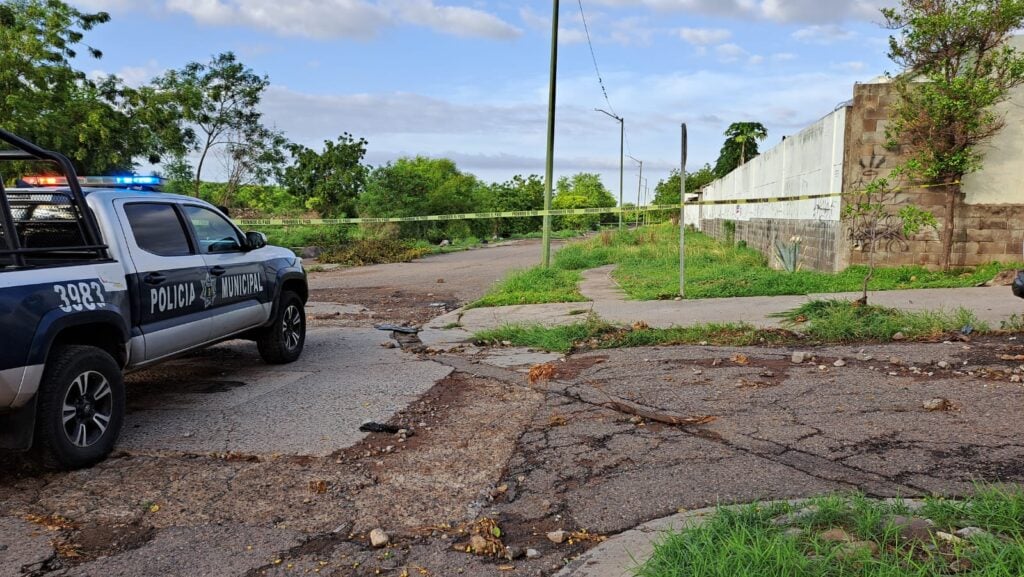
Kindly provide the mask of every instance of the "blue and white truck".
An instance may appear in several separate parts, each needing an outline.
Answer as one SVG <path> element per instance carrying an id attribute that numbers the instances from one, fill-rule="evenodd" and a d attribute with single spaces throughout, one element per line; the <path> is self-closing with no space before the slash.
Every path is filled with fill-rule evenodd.
<path id="1" fill-rule="evenodd" d="M 145 190 L 151 177 L 114 178 L 110 187 L 94 187 L 88 178 L 79 179 L 67 158 L 0 129 L 0 449 L 25 450 L 34 448 L 47 466 L 69 469 L 91 466 L 109 454 L 116 442 L 125 416 L 124 372 L 147 367 L 181 354 L 232 338 L 252 339 L 267 363 L 289 363 L 299 358 L 305 344 L 307 281 L 300 259 L 287 249 L 269 246 L 263 233 L 240 231 L 219 209 L 196 198 Z M 18 180 L 18 186 L 6 189 L 2 182 L 16 179 L 3 168 L 47 161 L 60 175 Z"/>

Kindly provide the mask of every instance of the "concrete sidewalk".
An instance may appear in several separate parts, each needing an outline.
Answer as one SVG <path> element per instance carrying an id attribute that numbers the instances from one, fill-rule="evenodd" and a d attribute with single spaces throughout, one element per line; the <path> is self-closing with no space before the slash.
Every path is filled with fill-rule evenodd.
<path id="1" fill-rule="evenodd" d="M 817 294 L 802 296 L 745 297 L 672 301 L 630 301 L 611 277 L 612 265 L 586 271 L 579 289 L 591 302 L 522 305 L 454 311 L 430 321 L 420 336 L 426 346 L 443 347 L 469 340 L 474 333 L 508 324 L 541 324 L 545 326 L 557 326 L 581 322 L 591 311 L 607 322 L 626 324 L 642 321 L 655 328 L 713 323 L 745 322 L 763 328 L 781 327 L 780 319 L 773 316 L 797 307 L 809 300 L 822 299 L 857 299 L 861 293 Z M 960 306 L 975 312 L 979 319 L 996 328 L 1014 314 L 1024 314 L 1024 302 L 1012 295 L 1009 286 L 993 287 L 875 291 L 869 292 L 869 303 L 907 310 L 954 310 Z M 442 329 L 455 323 L 462 326 L 451 329 Z"/>

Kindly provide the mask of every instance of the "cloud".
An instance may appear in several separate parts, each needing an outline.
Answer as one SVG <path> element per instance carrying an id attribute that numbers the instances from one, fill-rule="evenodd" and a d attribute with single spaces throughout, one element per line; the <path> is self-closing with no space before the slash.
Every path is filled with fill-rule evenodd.
<path id="1" fill-rule="evenodd" d="M 138 66 L 126 66 L 113 73 L 129 86 L 136 87 L 142 86 L 163 72 L 165 68 L 159 65 L 157 61 L 152 59 L 142 65 Z M 89 78 L 96 79 L 107 76 L 111 73 L 106 71 L 97 69 L 88 73 Z"/>
<path id="2" fill-rule="evenodd" d="M 423 25 L 440 32 L 456 36 L 501 39 L 512 39 L 521 35 L 522 31 L 491 14 L 477 9 L 459 6 L 439 6 L 434 4 L 433 0 L 388 0 L 385 4 L 395 12 L 404 23 Z"/>
<path id="3" fill-rule="evenodd" d="M 488 12 L 469 7 L 438 5 L 432 0 L 292 0 L 283 3 L 278 0 L 166 0 L 166 10 L 187 14 L 201 24 L 212 25 L 244 25 L 268 30 L 283 36 L 311 37 L 320 39 L 339 38 L 367 39 L 374 37 L 383 28 L 403 24 L 427 27 L 440 33 L 456 36 L 498 39 L 518 38 L 522 31 Z M 116 0 L 88 0 L 95 2 Z"/>
<path id="4" fill-rule="evenodd" d="M 811 25 L 800 29 L 796 31 L 791 35 L 793 39 L 806 43 L 825 45 L 832 44 L 838 42 L 850 40 L 856 37 L 855 33 L 851 31 L 834 24 L 827 24 L 825 25 Z"/>
<path id="5" fill-rule="evenodd" d="M 671 11 L 691 13 L 748 20 L 757 19 L 788 23 L 818 23 L 839 22 L 847 20 L 863 20 L 880 19 L 879 8 L 895 5 L 895 0 L 591 0 L 598 4 L 615 7 L 628 7 L 643 6 L 655 11 L 666 12 Z"/>
<path id="6" fill-rule="evenodd" d="M 704 46 L 721 43 L 731 38 L 732 34 L 730 30 L 718 28 L 713 29 L 705 28 L 682 28 L 677 31 L 681 39 L 695 46 Z"/>

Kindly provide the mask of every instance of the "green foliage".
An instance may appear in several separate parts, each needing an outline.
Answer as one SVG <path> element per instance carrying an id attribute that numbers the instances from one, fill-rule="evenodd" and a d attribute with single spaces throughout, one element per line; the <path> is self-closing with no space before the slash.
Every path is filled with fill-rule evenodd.
<path id="1" fill-rule="evenodd" d="M 764 331 L 745 323 L 714 323 L 672 328 L 622 327 L 605 322 L 592 312 L 584 322 L 548 328 L 537 324 L 508 324 L 498 328 L 477 333 L 476 340 L 488 343 L 497 343 L 509 342 L 516 346 L 528 347 L 565 353 L 586 349 L 607 349 L 662 345 L 666 346 L 705 343 L 721 346 L 741 346 L 777 344 L 795 340 L 793 336 L 779 331 Z"/>
<path id="2" fill-rule="evenodd" d="M 544 203 L 544 186 L 543 179 L 536 175 L 523 176 L 518 174 L 508 181 L 490 185 L 480 191 L 481 206 L 475 210 L 490 212 L 500 212 L 534 210 L 542 210 Z M 539 230 L 542 225 L 542 217 L 495 219 L 487 222 L 494 236 L 504 237 L 513 235 L 526 234 Z"/>
<path id="3" fill-rule="evenodd" d="M 728 245 L 698 232 L 688 230 L 686 234 L 687 298 L 710 298 L 752 296 L 799 295 L 860 291 L 869 267 L 853 266 L 837 274 L 806 270 L 789 273 L 769 268 L 765 257 L 754 249 Z M 571 271 L 583 270 L 609 264 L 619 264 L 613 276 L 630 298 L 640 300 L 668 299 L 678 296 L 679 228 L 668 223 L 644 228 L 619 232 L 607 231 L 596 237 L 567 245 L 554 255 L 553 268 Z M 1024 268 L 1024 264 L 990 263 L 970 270 L 932 271 L 920 266 L 906 266 L 876 269 L 869 285 L 870 290 L 889 290 L 975 286 L 991 279 L 1001 271 L 1010 268 Z"/>
<path id="4" fill-rule="evenodd" d="M 889 341 L 897 332 L 902 333 L 908 339 L 934 339 L 969 326 L 975 331 L 984 332 L 989 329 L 983 322 L 979 321 L 972 311 L 960 308 L 952 312 L 938 311 L 906 311 L 870 305 L 858 305 L 849 301 L 831 300 L 815 300 L 784 314 L 783 318 L 801 329 L 804 334 L 815 340 L 832 343 L 840 342 Z"/>
<path id="5" fill-rule="evenodd" d="M 324 250 L 318 260 L 324 263 L 332 263 L 359 266 L 400 262 L 407 262 L 423 256 L 429 253 L 429 249 L 414 247 L 405 242 L 393 239 L 360 239 L 333 248 L 329 247 Z"/>
<path id="6" fill-rule="evenodd" d="M 678 170 L 672 170 L 668 178 L 659 181 L 655 188 L 655 193 L 653 203 L 660 206 L 680 205 L 680 175 Z M 688 195 L 697 193 L 717 178 L 710 164 L 706 164 L 697 171 L 686 173 L 686 190 Z M 655 222 L 662 222 L 670 218 L 670 214 L 666 212 L 650 213 Z"/>
<path id="7" fill-rule="evenodd" d="M 724 133 L 726 138 L 714 168 L 714 173 L 717 178 L 723 177 L 759 154 L 758 142 L 767 139 L 767 129 L 760 122 L 738 122 L 730 125 Z"/>
<path id="8" fill-rule="evenodd" d="M 916 234 L 925 228 L 936 228 L 937 222 L 934 215 L 914 205 L 906 205 L 896 210 L 894 199 L 895 190 L 886 178 L 876 178 L 863 188 L 846 194 L 840 217 L 847 225 L 847 234 L 854 247 L 867 252 L 869 256 L 867 269 L 862 286 L 862 298 L 866 303 L 868 286 L 874 274 L 876 253 L 883 245 L 887 250 L 904 246 L 904 240 L 909 236 Z"/>
<path id="9" fill-rule="evenodd" d="M 163 165 L 163 170 L 161 175 L 168 180 L 164 188 L 165 192 L 176 194 L 186 195 L 193 192 L 193 184 L 192 179 L 194 172 L 193 168 L 187 158 L 183 153 L 175 156 Z"/>
<path id="10" fill-rule="evenodd" d="M 199 155 L 194 178 L 194 192 L 198 194 L 203 170 L 209 153 L 216 147 L 228 146 L 236 149 L 245 147 L 247 138 L 270 131 L 262 126 L 258 107 L 263 93 L 269 84 L 269 80 L 256 74 L 237 59 L 231 51 L 215 55 L 207 64 L 195 62 L 188 63 L 181 69 L 168 71 L 152 81 L 155 88 L 154 97 L 160 97 L 162 105 L 173 110 L 187 136 L 187 144 Z M 275 155 L 274 159 L 284 159 Z"/>
<path id="11" fill-rule="evenodd" d="M 578 271 L 555 268 L 537 267 L 510 273 L 504 280 L 497 284 L 481 299 L 471 304 L 472 308 L 556 302 L 579 302 L 587 300 L 580 293 L 577 286 L 582 277 Z"/>
<path id="12" fill-rule="evenodd" d="M 289 143 L 281 131 L 270 129 L 258 124 L 252 124 L 239 131 L 234 131 L 228 135 L 226 145 L 220 149 L 219 157 L 228 179 L 221 195 L 216 202 L 224 206 L 236 206 L 242 199 L 236 198 L 241 192 L 243 187 L 254 185 L 264 185 L 271 181 L 281 181 L 286 160 L 285 151 Z"/>
<path id="13" fill-rule="evenodd" d="M 606 208 L 616 206 L 616 200 L 609 190 L 604 186 L 598 174 L 590 173 L 579 173 L 570 177 L 563 177 L 558 180 L 555 195 L 552 201 L 552 209 Z M 553 218 L 553 227 L 557 229 L 586 230 L 596 229 L 602 221 L 602 215 L 572 215 Z"/>
<path id="14" fill-rule="evenodd" d="M 652 555 L 633 571 L 639 577 L 674 577 L 678 576 L 737 577 L 786 576 L 817 577 L 929 577 L 953 573 L 951 562 L 959 559 L 970 575 L 978 577 L 1013 577 L 1024 574 L 1024 495 L 1019 488 L 1003 489 L 980 486 L 974 495 L 959 501 L 933 497 L 926 498 L 924 507 L 913 514 L 934 521 L 936 530 L 952 533 L 959 528 L 974 525 L 986 533 L 966 542 L 939 546 L 907 538 L 887 519 L 911 514 L 906 503 L 900 500 L 884 501 L 869 499 L 859 494 L 822 496 L 796 505 L 785 503 L 758 503 L 737 507 L 721 507 L 707 520 L 682 530 L 667 533 L 656 543 Z M 851 554 L 848 543 L 821 539 L 820 534 L 832 528 L 841 528 L 858 541 L 869 541 L 873 546 Z M 777 521 L 792 518 L 791 524 Z"/>
<path id="15" fill-rule="evenodd" d="M 394 162 L 375 169 L 369 175 L 365 193 L 360 196 L 358 203 L 360 215 L 364 217 L 394 217 L 475 212 L 487 188 L 472 175 L 459 171 L 454 162 L 448 159 L 438 159 L 419 156 L 413 158 L 401 158 Z M 402 237 L 427 239 L 433 242 L 470 235 L 486 236 L 491 223 L 472 221 L 453 221 L 449 222 L 422 222 L 400 223 L 397 227 Z"/>
<path id="16" fill-rule="evenodd" d="M 283 186 L 252 184 L 232 187 L 232 183 L 223 183 L 201 182 L 199 197 L 214 204 L 232 207 L 242 207 L 249 211 L 253 211 L 263 216 L 299 216 L 303 211 L 303 206 L 300 200 L 288 192 Z M 185 193 L 191 192 L 191 181 L 171 180 L 172 186 L 183 186 Z M 231 197 L 231 204 L 224 203 L 223 199 Z M 178 192 L 172 189 L 167 192 Z"/>
<path id="17" fill-rule="evenodd" d="M 788 244 L 777 239 L 774 244 L 775 255 L 783 270 L 789 273 L 797 272 L 801 267 L 801 254 L 802 242 L 799 237 L 793 237 Z"/>
<path id="18" fill-rule="evenodd" d="M 906 71 L 894 80 L 900 99 L 892 108 L 887 134 L 890 147 L 899 147 L 906 160 L 897 170 L 900 175 L 917 182 L 947 185 L 938 189 L 948 194 L 943 236 L 943 266 L 948 268 L 952 247 L 956 197 L 960 194 L 960 181 L 963 176 L 981 169 L 983 156 L 978 146 L 990 140 L 1005 125 L 1005 119 L 992 108 L 1006 100 L 1011 89 L 1024 84 L 1024 56 L 1007 44 L 1007 39 L 1024 25 L 1024 0 L 948 0 L 940 2 L 924 2 L 920 0 L 901 0 L 898 7 L 882 9 L 887 26 L 900 34 L 890 38 L 889 57 Z"/>
<path id="19" fill-rule="evenodd" d="M 329 248 L 338 247 L 352 240 L 354 236 L 354 228 L 350 226 L 327 226 L 296 225 L 268 227 L 262 231 L 267 234 L 269 243 L 276 246 L 291 247 L 300 247 L 315 246 L 323 248 Z"/>
<path id="20" fill-rule="evenodd" d="M 351 134 L 343 133 L 335 142 L 325 140 L 323 152 L 318 152 L 296 143 L 289 147 L 293 162 L 283 171 L 282 184 L 309 209 L 330 217 L 355 216 L 357 199 L 365 190 L 369 169 L 361 163 L 366 153 L 367 141 L 361 138 L 357 140 Z"/>
<path id="21" fill-rule="evenodd" d="M 70 158 L 81 174 L 106 174 L 131 171 L 138 157 L 157 163 L 161 154 L 183 150 L 182 135 L 175 128 L 166 111 L 147 102 L 145 89 L 131 89 L 115 76 L 91 78 L 73 66 L 81 48 L 94 60 L 103 57 L 100 51 L 84 43 L 86 33 L 111 19 L 106 12 L 88 13 L 80 11 L 59 0 L 10 0 L 0 4 L 0 126 L 47 148 L 60 151 Z M 33 166 L 27 171 L 52 171 L 51 167 Z M 25 171 L 25 167 L 17 166 L 9 170 Z"/>

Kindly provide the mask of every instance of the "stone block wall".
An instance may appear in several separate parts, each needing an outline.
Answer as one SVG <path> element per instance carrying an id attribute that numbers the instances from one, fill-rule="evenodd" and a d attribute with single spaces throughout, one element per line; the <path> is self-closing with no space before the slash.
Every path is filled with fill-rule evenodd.
<path id="1" fill-rule="evenodd" d="M 1024 258 L 1024 204 L 971 204 L 971 181 L 955 204 L 954 231 L 951 265 L 958 267 L 968 267 L 994 262 L 1021 262 Z M 891 169 L 904 160 L 899 151 L 887 149 L 885 131 L 890 108 L 897 96 L 891 83 L 859 84 L 854 87 L 854 99 L 847 126 L 844 166 L 844 193 L 862 188 L 876 178 L 887 176 Z M 911 238 L 877 248 L 876 263 L 884 266 L 917 265 L 935 268 L 941 264 L 941 231 L 945 225 L 947 194 L 936 188 L 911 188 L 896 195 L 890 204 L 895 207 L 911 204 L 933 213 L 939 222 L 939 229 L 925 231 Z M 859 249 L 847 242 L 840 251 L 837 268 L 868 262 L 867 248 Z M 984 169 L 977 177 L 984 183 Z M 840 239 L 847 238 L 844 230 Z"/>
<path id="2" fill-rule="evenodd" d="M 793 237 L 799 236 L 801 240 L 801 270 L 814 270 L 835 272 L 838 260 L 837 249 L 840 244 L 836 236 L 841 233 L 838 222 L 788 219 L 754 219 L 747 221 L 728 221 L 724 219 L 702 220 L 702 232 L 720 240 L 727 240 L 726 221 L 735 223 L 734 242 L 744 241 L 749 247 L 759 251 L 767 257 L 772 268 L 782 268 L 775 256 L 775 241 L 779 240 L 788 244 Z"/>

